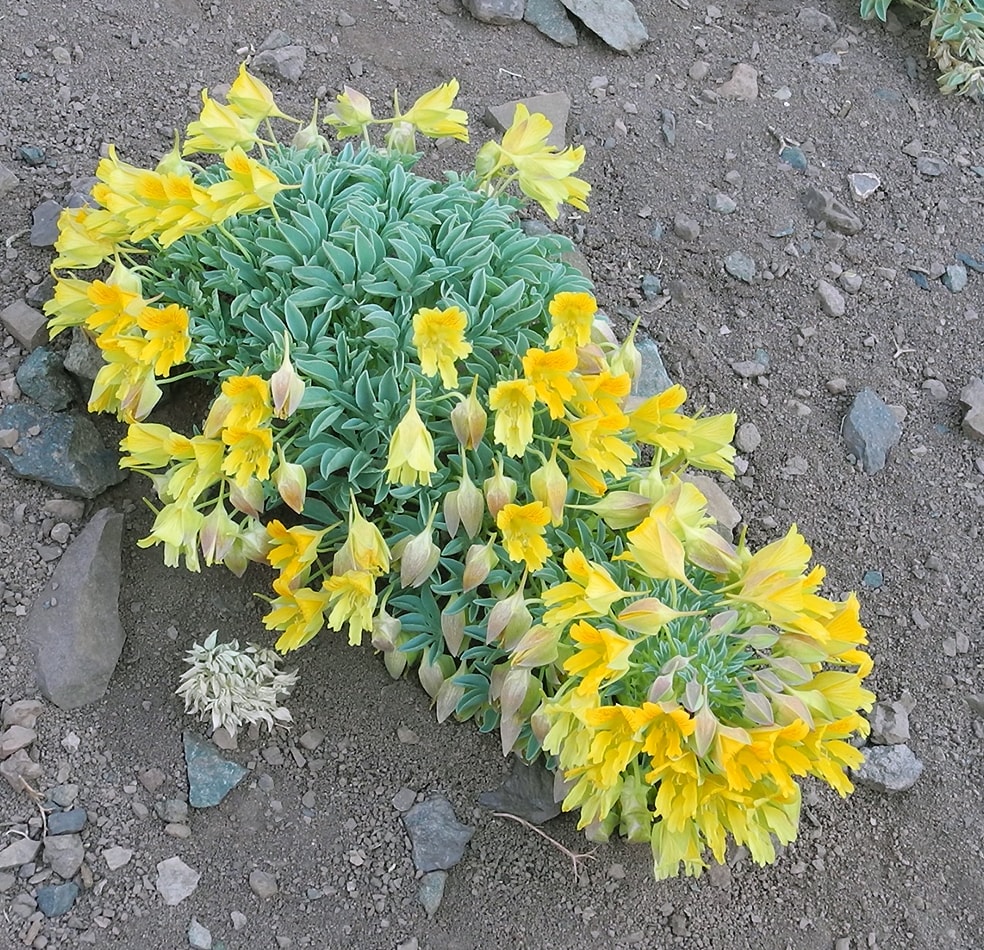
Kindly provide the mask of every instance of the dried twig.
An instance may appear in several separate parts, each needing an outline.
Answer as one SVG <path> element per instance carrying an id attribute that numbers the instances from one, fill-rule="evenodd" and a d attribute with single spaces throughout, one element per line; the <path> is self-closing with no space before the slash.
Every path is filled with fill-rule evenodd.
<path id="1" fill-rule="evenodd" d="M 507 812 L 493 812 L 494 816 L 511 819 L 545 839 L 570 858 L 573 868 L 575 882 L 579 884 L 581 871 L 580 862 L 590 860 L 597 860 L 595 854 L 597 847 L 586 853 L 575 853 L 558 841 L 525 819 Z"/>
<path id="2" fill-rule="evenodd" d="M 19 777 L 23 787 L 37 808 L 41 817 L 42 823 L 42 837 L 47 836 L 47 815 L 43 808 L 43 804 L 45 797 L 41 792 L 31 786 L 21 774 Z"/>

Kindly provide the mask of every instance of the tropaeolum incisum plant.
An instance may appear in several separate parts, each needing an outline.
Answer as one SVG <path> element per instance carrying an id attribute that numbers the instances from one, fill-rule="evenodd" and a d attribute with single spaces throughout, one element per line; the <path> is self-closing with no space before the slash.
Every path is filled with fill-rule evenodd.
<path id="1" fill-rule="evenodd" d="M 844 769 L 861 761 L 850 739 L 863 731 L 872 696 L 860 683 L 871 668 L 855 598 L 832 602 L 818 593 L 824 575 L 797 529 L 757 552 L 720 536 L 700 490 L 682 476 L 689 467 L 732 476 L 734 415 L 686 415 L 680 385 L 645 399 L 630 394 L 640 361 L 631 335 L 620 344 L 599 313 L 590 282 L 561 259 L 570 242 L 558 235 L 528 236 L 517 224 L 513 184 L 555 218 L 562 202 L 584 209 L 590 186 L 575 177 L 584 149 L 547 146 L 550 122 L 520 106 L 502 140 L 481 146 L 474 171 L 436 181 L 413 175 L 415 136 L 467 139 L 467 113 L 453 107 L 453 80 L 380 120 L 365 97 L 346 88 L 324 119 L 341 137 L 361 140 L 332 154 L 314 119 L 283 145 L 269 120 L 286 121 L 266 87 L 243 67 L 222 104 L 204 94 L 202 114 L 153 170 L 127 165 L 113 151 L 99 163 L 93 205 L 62 214 L 51 331 L 75 326 L 95 339 L 105 358 L 89 406 L 128 421 L 122 465 L 146 473 L 154 485 L 156 519 L 142 545 L 162 545 L 167 565 L 223 564 L 240 575 L 250 560 L 268 564 L 274 575 L 266 622 L 281 652 L 298 650 L 327 628 L 380 651 L 392 676 L 413 668 L 441 718 L 472 719 L 526 761 L 541 757 L 558 773 L 565 810 L 580 809 L 580 825 L 595 839 L 616 832 L 652 845 L 656 875 L 696 874 L 733 839 L 763 863 L 796 834 L 802 777 L 817 775 L 845 794 L 852 789 Z M 218 384 L 206 417 L 186 433 L 147 420 L 164 386 L 191 375 Z M 383 148 L 371 145 L 374 125 L 386 129 Z M 201 153 L 220 156 L 204 167 L 187 159 Z"/>

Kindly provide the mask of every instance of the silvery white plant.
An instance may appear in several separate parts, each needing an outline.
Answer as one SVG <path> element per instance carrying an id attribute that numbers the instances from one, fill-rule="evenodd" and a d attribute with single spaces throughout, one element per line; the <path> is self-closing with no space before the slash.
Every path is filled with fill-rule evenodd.
<path id="1" fill-rule="evenodd" d="M 278 670 L 280 657 L 274 650 L 249 643 L 244 650 L 240 650 L 238 640 L 217 644 L 217 631 L 213 631 L 202 644 L 195 643 L 184 659 L 190 668 L 182 675 L 176 694 L 184 700 L 186 713 L 195 714 L 206 720 L 211 719 L 213 730 L 223 726 L 233 737 L 242 725 L 264 722 L 271 731 L 275 725 L 285 726 L 292 721 L 290 711 L 279 703 L 282 698 L 286 698 L 297 681 L 297 670 L 287 673 Z"/>

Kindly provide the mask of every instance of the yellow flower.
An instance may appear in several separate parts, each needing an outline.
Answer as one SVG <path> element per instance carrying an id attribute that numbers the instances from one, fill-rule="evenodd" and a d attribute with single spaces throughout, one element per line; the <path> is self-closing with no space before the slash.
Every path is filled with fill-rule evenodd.
<path id="1" fill-rule="evenodd" d="M 101 338 L 117 337 L 131 332 L 137 328 L 137 319 L 147 305 L 145 299 L 117 285 L 97 280 L 89 284 L 87 295 L 92 308 L 84 323 L 86 327 Z"/>
<path id="2" fill-rule="evenodd" d="M 193 457 L 193 448 L 189 439 L 164 425 L 152 423 L 133 423 L 128 427 L 127 434 L 120 442 L 120 448 L 128 456 L 120 460 L 120 467 L 139 469 L 152 469 L 164 467 L 174 460 L 186 460 Z"/>
<path id="3" fill-rule="evenodd" d="M 705 470 L 721 472 L 730 478 L 734 478 L 734 464 L 735 450 L 732 444 L 737 418 L 736 413 L 727 413 L 693 419 L 688 435 L 692 445 L 683 455 L 689 465 Z"/>
<path id="4" fill-rule="evenodd" d="M 571 580 L 541 592 L 543 603 L 549 607 L 542 617 L 544 624 L 566 624 L 575 619 L 592 616 L 606 616 L 614 603 L 631 595 L 619 588 L 603 565 L 588 560 L 578 547 L 564 552 L 563 564 Z"/>
<path id="5" fill-rule="evenodd" d="M 637 641 L 629 640 L 606 628 L 597 628 L 584 621 L 578 621 L 571 628 L 569 635 L 579 647 L 563 664 L 564 670 L 572 676 L 580 676 L 582 681 L 576 686 L 576 692 L 583 694 L 596 693 L 603 683 L 620 679 L 629 669 L 631 656 Z"/>
<path id="6" fill-rule="evenodd" d="M 671 457 L 679 453 L 685 454 L 691 450 L 694 444 L 691 434 L 694 423 L 693 419 L 676 411 L 683 404 L 687 397 L 686 389 L 679 385 L 673 385 L 669 389 L 648 399 L 629 414 L 629 425 L 638 440 L 659 447 Z"/>
<path id="7" fill-rule="evenodd" d="M 144 339 L 131 351 L 135 359 L 152 367 L 156 377 L 168 377 L 173 366 L 184 362 L 191 342 L 189 331 L 189 315 L 186 309 L 176 304 L 171 304 L 164 308 L 145 307 L 136 319 L 137 326 L 146 333 Z"/>
<path id="8" fill-rule="evenodd" d="M 607 482 L 603 473 L 593 463 L 584 461 L 577 458 L 564 458 L 571 487 L 578 492 L 598 497 L 603 496 L 607 489 Z"/>
<path id="9" fill-rule="evenodd" d="M 118 244 L 129 237 L 126 225 L 105 212 L 94 211 L 88 207 L 63 209 L 58 220 L 58 237 L 54 245 L 58 255 L 52 263 L 52 269 L 94 268 L 111 257 L 116 252 Z"/>
<path id="10" fill-rule="evenodd" d="M 196 501 L 203 492 L 222 479 L 222 472 L 221 468 L 225 447 L 219 440 L 208 439 L 202 436 L 196 436 L 187 440 L 187 448 L 191 458 L 182 464 L 172 467 L 164 476 L 158 491 L 162 499 Z"/>
<path id="11" fill-rule="evenodd" d="M 674 533 L 668 522 L 669 510 L 664 506 L 657 506 L 638 526 L 626 535 L 628 551 L 616 556 L 617 560 L 632 560 L 651 578 L 658 580 L 671 579 L 679 581 L 693 591 L 693 586 L 687 577 L 685 567 L 685 550 L 680 538 Z"/>
<path id="12" fill-rule="evenodd" d="M 415 398 L 415 381 L 412 387 L 410 404 L 406 413 L 394 431 L 390 443 L 387 462 L 387 476 L 391 483 L 402 485 L 430 485 L 430 475 L 437 471 L 434 459 L 434 445 L 432 437 L 417 412 Z"/>
<path id="13" fill-rule="evenodd" d="M 507 454 L 522 457 L 533 436 L 533 411 L 536 395 L 533 385 L 523 378 L 509 381 L 501 381 L 489 391 L 489 406 L 495 412 L 494 437 L 496 442 L 505 447 Z"/>
<path id="14" fill-rule="evenodd" d="M 270 422 L 273 414 L 270 385 L 264 378 L 253 374 L 231 376 L 224 380 L 221 387 L 221 394 L 215 399 L 206 419 L 203 429 L 204 434 L 210 437 L 218 435 L 223 428 L 234 427 L 249 429 L 265 426 Z"/>
<path id="15" fill-rule="evenodd" d="M 292 591 L 275 582 L 273 587 L 280 595 L 271 604 L 272 609 L 263 619 L 264 626 L 269 630 L 279 630 L 284 631 L 276 643 L 276 649 L 283 653 L 296 649 L 310 641 L 324 627 L 324 613 L 329 603 L 329 594 L 323 587 L 319 592 L 305 586 Z"/>
<path id="16" fill-rule="evenodd" d="M 324 122 L 334 127 L 339 138 L 362 134 L 369 124 L 374 121 L 370 102 L 363 94 L 349 87 L 345 86 L 332 105 L 330 113 L 325 117 Z"/>
<path id="17" fill-rule="evenodd" d="M 216 222 L 220 222 L 234 215 L 271 207 L 277 194 L 292 186 L 284 185 L 270 169 L 250 157 L 238 145 L 225 152 L 222 159 L 229 171 L 229 178 L 209 186 L 207 192 L 210 213 Z"/>
<path id="18" fill-rule="evenodd" d="M 597 302 L 591 295 L 584 292 L 570 292 L 564 291 L 556 294 L 551 300 L 548 306 L 551 319 L 551 328 L 547 340 L 547 346 L 553 349 L 570 349 L 589 344 L 592 325 L 597 308 Z"/>
<path id="19" fill-rule="evenodd" d="M 496 517 L 496 524 L 502 534 L 503 544 L 510 558 L 516 562 L 524 562 L 531 571 L 536 571 L 545 563 L 551 551 L 544 538 L 546 525 L 550 522 L 550 510 L 541 503 L 536 501 L 526 505 L 507 504 L 501 509 Z"/>
<path id="20" fill-rule="evenodd" d="M 256 142 L 259 117 L 243 117 L 231 107 L 220 103 L 210 98 L 206 89 L 201 92 L 203 107 L 199 118 L 188 125 L 182 154 L 187 155 L 195 153 L 224 153 L 237 146 L 250 150 Z"/>
<path id="21" fill-rule="evenodd" d="M 116 339 L 99 337 L 99 344 L 105 363 L 96 375 L 88 404 L 89 412 L 115 412 L 120 419 L 128 422 L 139 421 L 146 417 L 160 399 L 162 393 L 150 368 L 134 361 Z"/>
<path id="22" fill-rule="evenodd" d="M 620 437 L 621 429 L 620 418 L 593 416 L 566 422 L 572 438 L 571 450 L 576 457 L 595 466 L 602 472 L 612 473 L 617 479 L 626 475 L 626 466 L 635 459 L 636 449 Z"/>
<path id="23" fill-rule="evenodd" d="M 445 309 L 422 308 L 413 316 L 413 345 L 417 349 L 422 371 L 429 378 L 439 372 L 445 389 L 455 389 L 459 380 L 454 360 L 466 358 L 472 351 L 472 346 L 463 338 L 468 316 L 459 308 L 453 305 Z"/>
<path id="24" fill-rule="evenodd" d="M 49 336 L 53 338 L 63 329 L 83 324 L 93 311 L 94 307 L 89 299 L 88 292 L 90 285 L 88 281 L 72 278 L 64 278 L 58 277 L 55 282 L 52 296 L 43 306 L 44 313 L 49 316 L 48 325 Z"/>
<path id="25" fill-rule="evenodd" d="M 164 562 L 167 567 L 178 567 L 181 556 L 184 556 L 186 569 L 195 572 L 199 572 L 200 566 L 198 551 L 198 533 L 204 519 L 203 515 L 189 502 L 166 504 L 157 514 L 151 533 L 147 537 L 137 541 L 138 546 L 145 548 L 157 544 L 164 544 Z"/>
<path id="26" fill-rule="evenodd" d="M 286 527 L 278 520 L 274 519 L 266 526 L 271 544 L 267 557 L 268 563 L 277 570 L 285 581 L 300 577 L 318 556 L 319 546 L 328 529 L 316 531 L 300 526 Z"/>
<path id="27" fill-rule="evenodd" d="M 362 516 L 354 495 L 351 494 L 348 535 L 343 545 L 335 555 L 333 561 L 333 573 L 340 574 L 353 570 L 363 570 L 378 575 L 388 573 L 390 565 L 390 552 L 378 528 Z"/>
<path id="28" fill-rule="evenodd" d="M 278 118 L 291 119 L 277 107 L 272 93 L 268 86 L 259 79 L 248 72 L 244 61 L 240 66 L 239 72 L 225 97 L 231 110 L 244 119 L 257 123 L 265 118 Z"/>
<path id="29" fill-rule="evenodd" d="M 451 137 L 468 143 L 467 121 L 468 117 L 466 111 L 451 108 L 453 101 L 459 90 L 459 84 L 455 78 L 448 82 L 420 96 L 406 113 L 400 115 L 398 109 L 396 118 L 412 126 L 426 136 L 433 138 Z"/>
<path id="30" fill-rule="evenodd" d="M 546 351 L 536 348 L 529 348 L 522 358 L 525 378 L 534 386 L 538 398 L 547 406 L 552 419 L 562 418 L 565 413 L 565 402 L 573 398 L 575 394 L 575 388 L 569 376 L 577 364 L 577 356 L 573 350 L 565 349 Z"/>
<path id="31" fill-rule="evenodd" d="M 635 600 L 617 615 L 617 619 L 621 625 L 634 632 L 650 635 L 655 634 L 673 620 L 685 616 L 694 616 L 699 615 L 701 611 L 680 611 L 670 607 L 655 597 L 648 597 Z"/>
<path id="32" fill-rule="evenodd" d="M 222 466 L 222 471 L 236 482 L 240 487 L 244 487 L 254 475 L 262 481 L 269 477 L 272 459 L 273 445 L 272 431 L 267 427 L 249 428 L 238 426 L 226 426 L 222 431 L 222 440 L 230 448 Z"/>
<path id="33" fill-rule="evenodd" d="M 341 629 L 343 624 L 347 623 L 349 628 L 349 644 L 357 647 L 361 642 L 363 632 L 372 630 L 373 615 L 377 601 L 374 576 L 368 571 L 356 570 L 346 572 L 341 575 L 328 578 L 324 583 L 325 589 L 329 594 L 332 607 L 328 620 L 329 626 L 336 631 Z"/>

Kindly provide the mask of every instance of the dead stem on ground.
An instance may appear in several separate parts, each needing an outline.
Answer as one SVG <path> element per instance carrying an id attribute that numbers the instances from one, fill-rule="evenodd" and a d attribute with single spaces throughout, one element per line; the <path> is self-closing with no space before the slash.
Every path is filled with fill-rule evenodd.
<path id="1" fill-rule="evenodd" d="M 493 816 L 511 819 L 545 839 L 570 858 L 573 868 L 575 883 L 580 883 L 581 866 L 579 862 L 590 860 L 597 860 L 595 855 L 597 847 L 586 853 L 578 853 L 574 852 L 527 820 L 507 812 L 494 812 Z"/>

